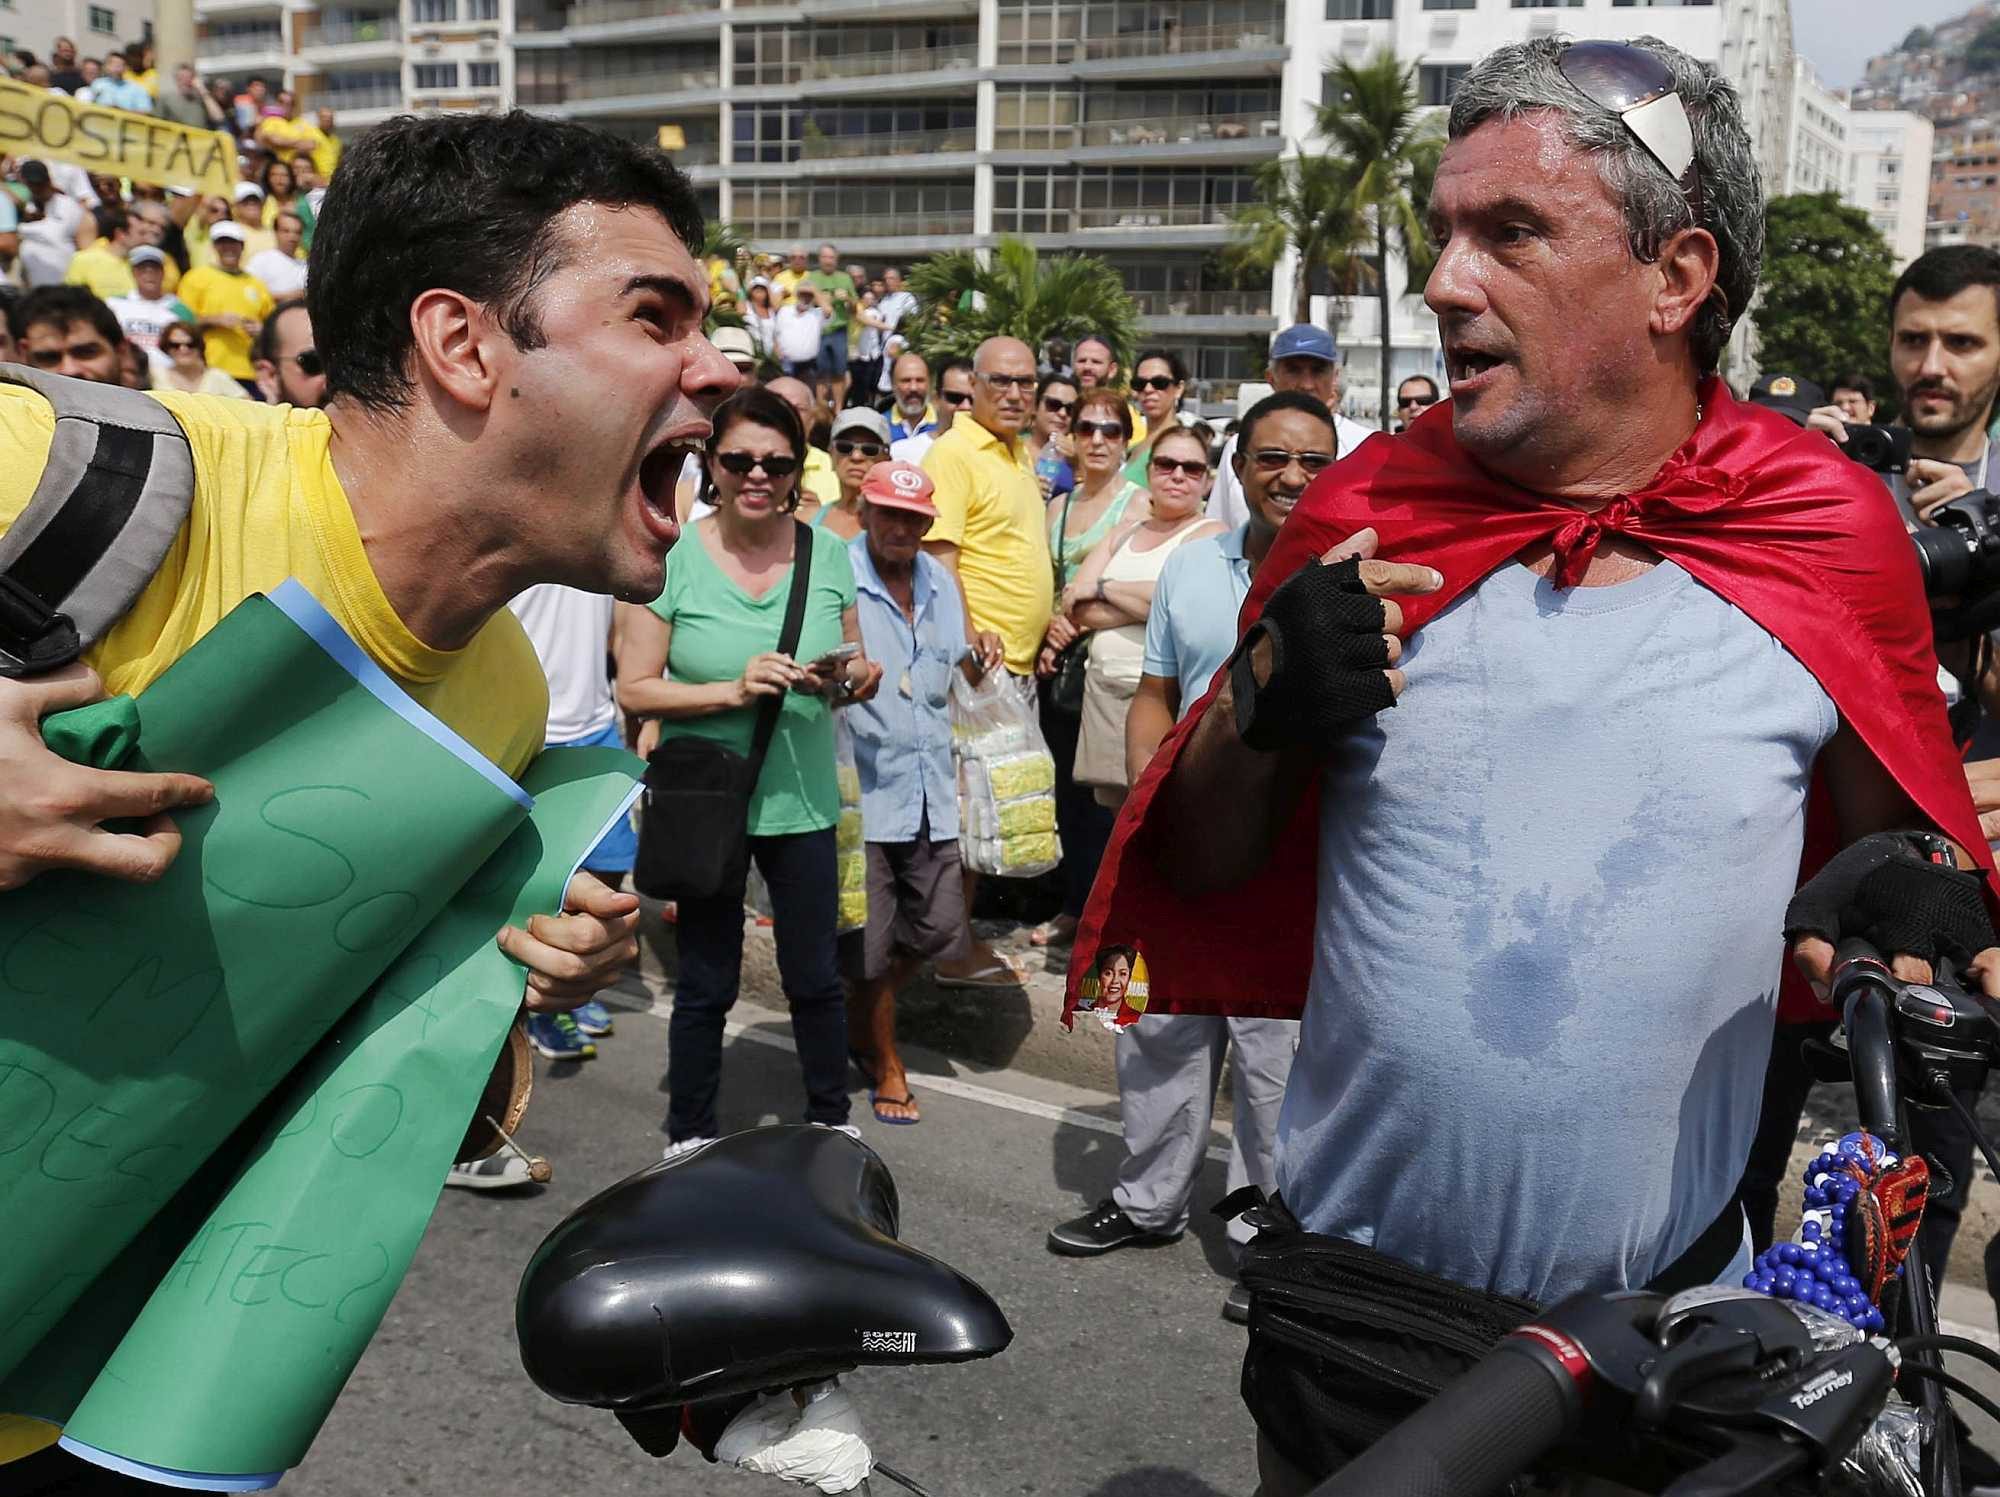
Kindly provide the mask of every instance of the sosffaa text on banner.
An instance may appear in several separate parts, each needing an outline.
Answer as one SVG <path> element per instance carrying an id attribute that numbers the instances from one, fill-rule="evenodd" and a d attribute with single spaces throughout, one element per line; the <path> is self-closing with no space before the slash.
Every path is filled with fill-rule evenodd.
<path id="1" fill-rule="evenodd" d="M 229 137 L 219 132 L 194 128 L 141 114 L 89 104 L 46 89 L 0 78 L 0 155 L 37 157 L 76 164 L 93 173 L 125 177 L 141 183 L 178 186 L 227 196 L 235 179 L 236 147 Z"/>

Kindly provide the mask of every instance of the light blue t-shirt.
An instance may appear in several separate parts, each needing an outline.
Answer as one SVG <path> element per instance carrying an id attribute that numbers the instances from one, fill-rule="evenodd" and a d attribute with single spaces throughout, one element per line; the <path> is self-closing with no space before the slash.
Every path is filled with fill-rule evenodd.
<path id="1" fill-rule="evenodd" d="M 1180 697 L 1177 717 L 1184 717 L 1206 692 L 1213 677 L 1236 647 L 1238 617 L 1250 585 L 1251 571 L 1244 549 L 1247 525 L 1216 536 L 1201 538 L 1179 547 L 1166 560 L 1157 579 L 1148 618 L 1142 673 L 1177 680 Z"/>
<path id="2" fill-rule="evenodd" d="M 1782 914 L 1796 884 L 1811 765 L 1838 725 L 1835 708 L 1813 677 L 1765 630 L 1668 561 L 1619 586 L 1560 591 L 1519 564 L 1506 564 L 1408 640 L 1404 696 L 1329 759 L 1322 793 L 1315 958 L 1301 1042 L 1281 1114 L 1276 1171 L 1283 1198 L 1309 1228 L 1345 1237 L 1466 1285 L 1547 1303 L 1574 1291 L 1640 1287 L 1673 1261 L 1715 1218 L 1736 1188 L 1758 1117 L 1783 955 Z"/>

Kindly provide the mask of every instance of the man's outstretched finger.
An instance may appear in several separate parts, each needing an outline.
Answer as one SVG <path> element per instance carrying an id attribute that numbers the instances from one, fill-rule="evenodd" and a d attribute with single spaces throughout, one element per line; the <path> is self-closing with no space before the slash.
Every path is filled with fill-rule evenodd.
<path id="1" fill-rule="evenodd" d="M 1905 953 L 1900 953 L 1890 957 L 1890 972 L 1899 982 L 1927 984 L 1934 980 L 1934 969 L 1930 961 Z"/>
<path id="2" fill-rule="evenodd" d="M 1966 969 L 1972 981 L 1989 997 L 2000 998 L 2000 947 L 1989 947 L 1976 954 Z"/>
<path id="3" fill-rule="evenodd" d="M 80 766 L 74 771 L 79 789 L 77 819 L 95 823 L 117 818 L 146 817 L 177 809 L 208 804 L 214 797 L 213 784 L 194 775 L 179 773 L 115 771 Z"/>
<path id="4" fill-rule="evenodd" d="M 601 917 L 621 916 L 635 912 L 640 908 L 637 895 L 614 889 L 586 870 L 581 870 L 571 878 L 565 892 L 563 909 L 568 912 L 586 913 Z"/>
<path id="5" fill-rule="evenodd" d="M 1443 587 L 1443 576 L 1434 569 L 1425 565 L 1370 560 L 1363 563 L 1360 569 L 1361 579 L 1367 592 L 1376 597 L 1432 593 Z"/>

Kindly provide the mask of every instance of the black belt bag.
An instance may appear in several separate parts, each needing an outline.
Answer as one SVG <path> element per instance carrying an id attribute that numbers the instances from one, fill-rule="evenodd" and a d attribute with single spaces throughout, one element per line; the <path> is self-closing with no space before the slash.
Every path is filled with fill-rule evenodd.
<path id="1" fill-rule="evenodd" d="M 1535 1302 L 1467 1288 L 1355 1243 L 1304 1230 L 1280 1200 L 1258 1201 L 1251 1186 L 1220 1203 L 1217 1214 L 1240 1215 L 1260 1233 L 1245 1248 L 1238 1276 L 1251 1295 L 1249 1339 L 1241 1381 L 1242 1396 L 1263 1434 L 1287 1461 L 1316 1482 L 1337 1471 L 1487 1354 L 1500 1339 L 1539 1313 Z M 1712 1281 L 1726 1269 L 1742 1241 L 1742 1209 L 1734 1198 L 1700 1238 L 1647 1288 L 1668 1293 Z"/>
<path id="2" fill-rule="evenodd" d="M 649 897 L 674 900 L 742 895 L 748 872 L 748 812 L 783 705 L 782 693 L 760 697 L 750 756 L 746 757 L 713 740 L 689 735 L 665 737 L 649 757 L 642 800 L 639 849 L 634 868 L 634 886 Z M 797 652 L 810 583 L 813 531 L 795 520 L 794 560 L 785 616 L 776 650 L 787 655 Z M 683 544 L 701 544 L 698 537 L 689 536 Z"/>

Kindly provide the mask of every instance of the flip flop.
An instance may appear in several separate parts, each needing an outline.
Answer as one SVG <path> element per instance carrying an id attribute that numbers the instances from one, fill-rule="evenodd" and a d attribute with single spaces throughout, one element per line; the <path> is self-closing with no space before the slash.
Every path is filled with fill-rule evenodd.
<path id="1" fill-rule="evenodd" d="M 915 1106 L 914 1096 L 907 1088 L 903 1097 L 886 1096 L 874 1090 L 870 1090 L 870 1104 L 877 1122 L 891 1126 L 904 1126 L 913 1125 L 921 1121 L 921 1116 L 903 1117 L 885 1115 L 881 1108 L 885 1105 L 898 1106 Z"/>
<path id="2" fill-rule="evenodd" d="M 1005 989 L 1025 986 L 1026 972 L 1002 956 L 994 962 L 966 974 L 953 976 L 942 973 L 933 973 L 937 986 L 943 989 Z"/>
<path id="3" fill-rule="evenodd" d="M 1075 937 L 1077 922 L 1067 917 L 1057 916 L 1033 928 L 1029 936 L 1030 944 L 1038 948 L 1053 948 L 1072 945 Z"/>

